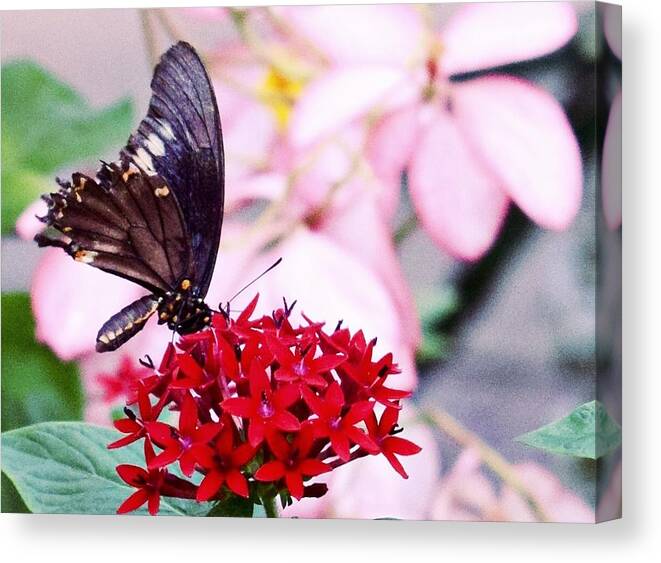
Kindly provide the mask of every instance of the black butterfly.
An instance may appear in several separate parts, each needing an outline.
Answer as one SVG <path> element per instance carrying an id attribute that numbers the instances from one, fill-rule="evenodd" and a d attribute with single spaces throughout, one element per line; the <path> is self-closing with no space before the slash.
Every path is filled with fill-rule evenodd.
<path id="1" fill-rule="evenodd" d="M 224 159 L 221 127 L 214 91 L 202 62 L 192 46 L 182 41 L 165 52 L 155 69 L 151 84 L 152 94 L 147 114 L 114 163 L 103 163 L 95 179 L 76 172 L 69 183 L 58 180 L 60 191 L 42 197 L 49 203 L 48 214 L 40 220 L 60 232 L 34 237 L 39 245 L 60 247 L 76 260 L 137 283 L 151 292 L 118 312 L 103 325 L 97 336 L 96 350 L 100 352 L 115 350 L 142 329 L 150 316 L 158 312 L 158 322 L 181 334 L 197 331 L 210 322 L 211 310 L 204 302 L 214 268 L 221 233 L 224 201 Z"/>

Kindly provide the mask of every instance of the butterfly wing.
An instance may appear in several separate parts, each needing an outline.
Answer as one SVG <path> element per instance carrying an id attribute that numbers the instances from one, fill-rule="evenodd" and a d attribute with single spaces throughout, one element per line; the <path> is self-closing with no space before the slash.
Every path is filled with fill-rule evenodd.
<path id="1" fill-rule="evenodd" d="M 78 173 L 73 175 L 72 182 L 62 182 L 60 191 L 44 197 L 49 206 L 48 214 L 42 220 L 58 234 L 47 232 L 34 237 L 39 245 L 60 247 L 76 260 L 132 281 L 157 294 L 166 292 L 193 270 L 192 254 L 183 216 L 176 199 L 162 178 L 156 175 L 149 176 L 128 161 L 104 164 L 95 179 Z"/>
<path id="2" fill-rule="evenodd" d="M 224 153 L 219 114 L 212 85 L 201 60 L 193 48 L 185 42 L 180 42 L 169 49 L 162 57 L 154 72 L 151 84 L 152 94 L 147 115 L 129 141 L 122 154 L 133 162 L 146 174 L 160 176 L 175 193 L 181 209 L 189 236 L 194 268 L 191 277 L 201 296 L 206 295 L 214 268 L 222 227 L 224 199 Z"/>

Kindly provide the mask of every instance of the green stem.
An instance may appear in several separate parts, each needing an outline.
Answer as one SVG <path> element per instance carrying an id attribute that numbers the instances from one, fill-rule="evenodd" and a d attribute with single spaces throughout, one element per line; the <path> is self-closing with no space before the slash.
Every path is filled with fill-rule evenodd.
<path id="1" fill-rule="evenodd" d="M 279 518 L 278 511 L 276 505 L 276 497 L 263 497 L 262 501 L 265 511 L 267 518 Z"/>
<path id="2" fill-rule="evenodd" d="M 396 245 L 400 244 L 412 233 L 417 229 L 418 225 L 418 221 L 416 213 L 411 213 L 402 223 L 397 229 L 394 234 L 394 241 Z"/>

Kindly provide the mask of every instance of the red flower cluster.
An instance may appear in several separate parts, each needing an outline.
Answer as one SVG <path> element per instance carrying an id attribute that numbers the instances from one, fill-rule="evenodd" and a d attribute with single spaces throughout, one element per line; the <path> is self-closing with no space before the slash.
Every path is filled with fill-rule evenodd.
<path id="1" fill-rule="evenodd" d="M 414 455 L 421 448 L 397 435 L 400 401 L 410 393 L 385 386 L 388 375 L 399 373 L 391 354 L 373 360 L 374 340 L 367 342 L 361 330 L 354 334 L 339 325 L 330 335 L 323 330 L 323 324 L 307 321 L 307 326 L 293 327 L 289 319 L 292 307 L 286 306 L 258 319 L 251 319 L 257 303 L 257 296 L 235 320 L 224 314 L 214 314 L 210 328 L 180 338 L 176 346 L 170 344 L 158 369 L 135 382 L 137 411 L 125 407 L 126 418 L 115 421 L 115 427 L 125 435 L 107 447 L 119 448 L 144 439 L 146 469 L 124 464 L 116 468 L 123 481 L 138 489 L 120 506 L 118 513 L 134 510 L 146 502 L 150 513 L 156 515 L 161 495 L 215 502 L 232 493 L 259 503 L 280 496 L 284 504 L 295 498 L 323 496 L 327 485 L 306 482 L 362 456 L 382 454 L 404 478 L 408 477 L 396 455 Z M 166 409 L 179 414 L 176 426 L 163 414 Z M 179 467 L 178 477 L 169 466 Z"/>

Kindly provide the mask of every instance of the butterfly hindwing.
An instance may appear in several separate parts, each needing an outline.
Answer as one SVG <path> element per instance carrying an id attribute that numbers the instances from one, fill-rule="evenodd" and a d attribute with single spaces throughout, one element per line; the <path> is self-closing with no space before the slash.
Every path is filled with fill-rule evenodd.
<path id="1" fill-rule="evenodd" d="M 151 84 L 152 94 L 147 114 L 122 153 L 147 174 L 160 176 L 175 193 L 181 208 L 189 235 L 195 272 L 192 277 L 202 296 L 206 294 L 212 275 L 221 234 L 224 199 L 224 165 L 223 146 L 219 115 L 212 85 L 201 60 L 190 45 L 180 42 L 165 52 L 155 70 Z"/>
<path id="2" fill-rule="evenodd" d="M 63 182 L 60 191 L 44 197 L 49 205 L 48 213 L 43 220 L 61 234 L 55 237 L 49 234 L 38 235 L 37 242 L 42 246 L 57 246 L 62 248 L 76 260 L 132 281 L 153 292 L 161 293 L 169 290 L 179 279 L 188 275 L 192 269 L 191 252 L 183 217 L 176 200 L 161 177 L 147 175 L 129 162 L 105 164 L 94 179 L 80 174 L 73 174 L 73 183 Z"/>

